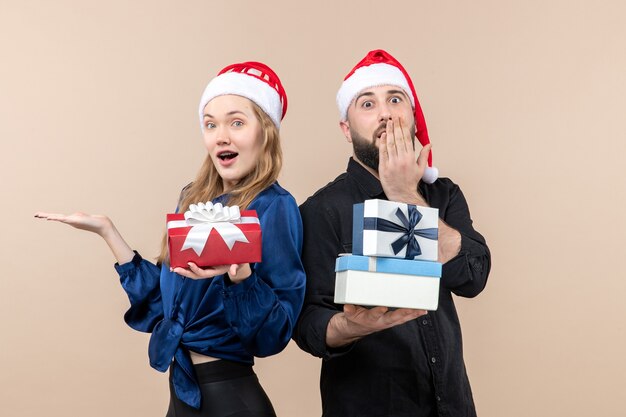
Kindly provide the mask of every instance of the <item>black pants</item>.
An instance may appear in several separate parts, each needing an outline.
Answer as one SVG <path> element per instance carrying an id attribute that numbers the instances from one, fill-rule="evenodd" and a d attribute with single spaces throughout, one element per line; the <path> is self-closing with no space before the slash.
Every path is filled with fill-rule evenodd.
<path id="1" fill-rule="evenodd" d="M 166 417 L 276 417 L 272 404 L 260 384 L 252 366 L 225 360 L 219 360 L 210 362 L 194 365 L 202 396 L 201 409 L 197 410 L 180 401 L 175 394 L 170 375 L 170 403 Z"/>

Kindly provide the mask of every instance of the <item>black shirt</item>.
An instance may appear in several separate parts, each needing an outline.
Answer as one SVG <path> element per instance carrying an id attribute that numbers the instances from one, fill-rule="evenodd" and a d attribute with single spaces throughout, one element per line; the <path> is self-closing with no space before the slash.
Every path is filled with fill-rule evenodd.
<path id="1" fill-rule="evenodd" d="M 350 159 L 347 171 L 316 193 L 300 206 L 304 228 L 303 261 L 307 276 L 307 288 L 304 306 L 298 321 L 293 338 L 302 349 L 323 359 L 321 374 L 321 394 L 324 417 L 412 416 L 476 416 L 475 408 L 462 354 L 461 329 L 452 296 L 475 297 L 485 286 L 490 268 L 490 254 L 483 237 L 473 229 L 468 207 L 460 188 L 447 178 L 441 178 L 432 184 L 420 183 L 419 191 L 431 207 L 439 208 L 439 217 L 461 234 L 461 249 L 459 255 L 443 265 L 438 310 L 399 326 L 369 335 L 342 349 L 328 349 L 325 342 L 326 330 L 330 318 L 342 310 L 343 306 L 334 304 L 335 260 L 338 254 L 352 251 L 352 205 L 373 198 L 386 199 L 380 181 L 354 160 Z"/>

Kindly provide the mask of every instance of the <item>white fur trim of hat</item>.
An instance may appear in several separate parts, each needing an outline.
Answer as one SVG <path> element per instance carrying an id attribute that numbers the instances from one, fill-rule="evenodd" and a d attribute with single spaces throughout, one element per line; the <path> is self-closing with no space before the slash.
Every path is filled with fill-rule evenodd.
<path id="1" fill-rule="evenodd" d="M 358 68 L 348 79 L 344 80 L 337 94 L 336 99 L 340 114 L 341 120 L 346 120 L 348 107 L 360 92 L 369 88 L 385 85 L 392 85 L 402 88 L 411 101 L 412 107 L 416 107 L 411 90 L 402 72 L 396 66 L 380 63 Z"/>
<path id="2" fill-rule="evenodd" d="M 253 76 L 238 72 L 228 72 L 217 76 L 211 80 L 205 89 L 202 95 L 199 106 L 199 115 L 201 126 L 203 120 L 204 110 L 205 106 L 215 97 L 225 95 L 237 95 L 247 98 L 257 104 L 272 120 L 278 129 L 280 127 L 283 107 L 278 92 L 267 83 Z"/>

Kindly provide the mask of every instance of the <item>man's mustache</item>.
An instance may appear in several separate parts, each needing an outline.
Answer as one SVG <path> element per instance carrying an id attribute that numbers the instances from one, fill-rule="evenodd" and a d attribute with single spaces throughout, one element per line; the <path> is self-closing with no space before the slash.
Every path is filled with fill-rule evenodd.
<path id="1" fill-rule="evenodd" d="M 380 137 L 386 130 L 387 123 L 385 122 L 381 122 L 380 126 L 375 130 L 374 135 L 374 139 L 376 139 Z"/>

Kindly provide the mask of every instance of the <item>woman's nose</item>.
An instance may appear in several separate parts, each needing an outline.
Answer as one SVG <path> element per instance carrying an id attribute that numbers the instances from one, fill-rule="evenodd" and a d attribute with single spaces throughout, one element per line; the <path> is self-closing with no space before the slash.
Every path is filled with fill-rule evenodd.
<path id="1" fill-rule="evenodd" d="M 230 144 L 230 138 L 228 132 L 224 129 L 220 128 L 217 133 L 217 139 L 216 141 L 218 145 L 225 145 Z"/>

